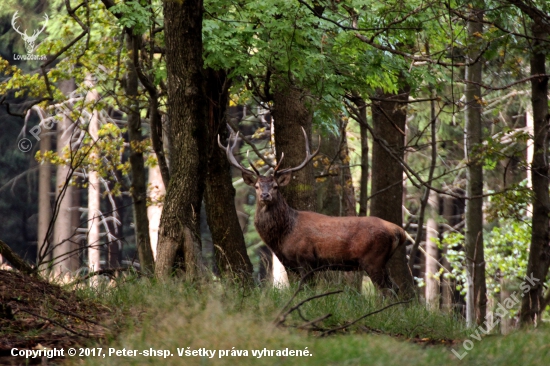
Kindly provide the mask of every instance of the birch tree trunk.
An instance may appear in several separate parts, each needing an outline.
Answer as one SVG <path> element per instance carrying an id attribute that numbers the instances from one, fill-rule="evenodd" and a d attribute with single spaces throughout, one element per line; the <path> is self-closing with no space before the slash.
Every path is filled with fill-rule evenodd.
<path id="1" fill-rule="evenodd" d="M 57 217 L 54 224 L 52 261 L 53 259 L 53 276 L 58 277 L 77 270 L 79 266 L 78 254 L 76 246 L 73 242 L 74 230 L 72 226 L 72 213 L 71 213 L 73 193 L 73 186 L 67 183 L 71 180 L 70 173 L 70 167 L 64 164 L 57 167 L 56 176 L 56 198 L 59 202 Z M 60 122 L 57 123 L 57 153 L 62 157 L 64 153 L 64 148 L 71 148 L 70 144 L 72 135 L 72 123 L 69 117 L 63 116 Z M 66 96 L 75 89 L 74 80 L 60 82 L 60 89 Z M 68 184 L 65 189 L 63 189 L 66 184 Z"/>
<path id="2" fill-rule="evenodd" d="M 100 259 L 100 204 L 101 192 L 100 181 L 98 172 L 90 170 L 88 173 L 88 213 L 87 217 L 88 223 L 88 233 L 87 237 L 88 251 L 88 267 L 91 272 L 101 270 Z M 91 89 L 86 97 L 86 101 L 92 109 L 88 130 L 90 136 L 95 143 L 98 139 L 99 121 L 98 112 L 94 105 L 99 99 L 99 94 L 95 89 Z M 93 160 L 99 158 L 93 150 L 89 157 Z"/>
<path id="3" fill-rule="evenodd" d="M 426 250 L 425 281 L 426 285 L 425 294 L 426 301 L 428 308 L 435 310 L 439 308 L 439 303 L 440 283 L 438 279 L 433 276 L 439 272 L 438 262 L 439 252 L 437 244 L 438 236 L 439 236 L 437 219 L 439 208 L 439 197 L 436 191 L 431 190 L 428 202 L 429 208 L 429 216 L 427 221 L 426 236 Z"/>

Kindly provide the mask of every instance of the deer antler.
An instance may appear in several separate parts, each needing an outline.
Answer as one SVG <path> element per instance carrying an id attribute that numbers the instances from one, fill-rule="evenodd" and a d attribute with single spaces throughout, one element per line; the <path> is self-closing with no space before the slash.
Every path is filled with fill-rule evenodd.
<path id="1" fill-rule="evenodd" d="M 18 33 L 27 41 L 35 41 L 39 34 L 41 34 L 47 25 L 49 18 L 47 14 L 44 14 L 45 23 L 43 24 L 42 29 L 34 31 L 32 36 L 28 36 L 26 32 L 28 32 L 26 28 L 24 32 L 19 31 L 19 26 L 16 25 L 16 21 L 19 17 L 18 16 L 18 11 L 16 11 L 13 16 L 12 19 L 12 23 L 11 23 L 14 30 Z"/>
<path id="2" fill-rule="evenodd" d="M 218 145 L 224 150 L 229 161 L 232 165 L 242 171 L 242 172 L 247 174 L 260 176 L 255 167 L 251 164 L 252 168 L 258 173 L 255 173 L 250 170 L 245 168 L 239 163 L 237 161 L 232 152 L 235 147 L 237 143 L 239 133 L 238 131 L 236 135 L 232 132 L 229 138 L 227 147 L 222 145 L 220 140 L 220 136 L 218 133 Z M 233 144 L 231 144 L 231 137 L 235 136 Z"/>
<path id="3" fill-rule="evenodd" d="M 247 159 L 249 163 L 249 164 L 253 169 L 257 176 L 261 176 L 260 172 L 258 170 L 254 165 L 250 159 L 249 156 L 249 150 L 247 150 Z"/>
<path id="4" fill-rule="evenodd" d="M 306 152 L 306 156 L 303 162 L 299 165 L 297 167 L 284 169 L 278 172 L 278 169 L 284 156 L 284 153 L 281 154 L 281 158 L 278 164 L 274 170 L 274 176 L 275 174 L 279 175 L 300 170 L 316 156 L 319 151 L 321 142 L 321 138 L 319 135 L 319 145 L 317 150 L 312 154 L 311 154 L 309 146 L 309 141 L 305 129 L 302 127 L 303 134 L 305 139 Z"/>
<path id="5" fill-rule="evenodd" d="M 12 23 L 11 23 L 14 30 L 22 36 L 27 38 L 28 36 L 26 33 L 26 28 L 25 31 L 23 34 L 20 30 L 19 32 L 19 26 L 16 26 L 15 22 L 19 17 L 17 16 L 18 12 L 19 11 L 16 11 L 13 16 L 12 19 Z"/>
<path id="6" fill-rule="evenodd" d="M 41 34 L 47 25 L 49 18 L 47 14 L 45 13 L 44 15 L 45 23 L 44 23 L 42 28 L 40 31 L 36 30 L 34 31 L 32 36 L 28 38 L 34 40 L 39 36 L 37 35 Z"/>

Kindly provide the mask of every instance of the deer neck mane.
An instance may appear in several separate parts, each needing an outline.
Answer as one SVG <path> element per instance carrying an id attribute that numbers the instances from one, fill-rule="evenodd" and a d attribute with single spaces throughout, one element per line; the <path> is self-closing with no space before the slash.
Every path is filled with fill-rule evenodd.
<path id="1" fill-rule="evenodd" d="M 255 215 L 255 226 L 259 234 L 263 240 L 272 250 L 276 252 L 285 238 L 291 233 L 295 226 L 298 212 L 290 207 L 280 194 L 278 198 L 272 205 L 262 205 L 258 202 Z"/>

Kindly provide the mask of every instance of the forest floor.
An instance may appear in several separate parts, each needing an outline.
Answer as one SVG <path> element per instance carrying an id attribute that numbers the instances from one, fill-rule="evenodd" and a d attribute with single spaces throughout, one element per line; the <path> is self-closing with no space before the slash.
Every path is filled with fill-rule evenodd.
<path id="1" fill-rule="evenodd" d="M 9 306 L 14 319 L 9 320 L 0 312 L 0 345 L 3 356 L 10 347 L 31 349 L 39 346 L 65 348 L 72 347 L 96 354 L 88 357 L 67 357 L 60 359 L 47 359 L 41 364 L 94 365 L 320 365 L 446 365 L 550 365 L 550 328 L 541 326 L 536 330 L 518 331 L 507 336 L 486 335 L 467 328 L 459 317 L 437 311 L 429 311 L 420 303 L 395 304 L 396 300 L 384 300 L 375 294 L 365 295 L 347 286 L 324 283 L 298 291 L 296 283 L 289 291 L 266 288 L 243 288 L 217 282 L 190 284 L 175 280 L 159 282 L 143 278 L 127 277 L 118 280 L 115 287 L 107 285 L 94 289 L 83 285 L 71 292 L 49 284 L 14 273 L 6 274 L 0 270 L 0 300 Z M 24 358 L 1 358 L 0 364 L 25 364 Z M 354 325 L 349 323 L 360 318 Z"/>
<path id="2" fill-rule="evenodd" d="M 70 347 L 77 347 L 103 338 L 111 333 L 109 325 L 116 319 L 115 313 L 101 301 L 92 301 L 79 295 L 74 291 L 68 291 L 59 286 L 35 277 L 30 276 L 14 271 L 0 270 L 0 365 L 12 365 L 25 364 L 25 358 L 18 358 L 10 356 L 12 349 L 25 350 L 38 350 L 48 348 L 66 349 Z M 31 358 L 26 361 L 30 364 L 42 364 L 42 358 Z"/>

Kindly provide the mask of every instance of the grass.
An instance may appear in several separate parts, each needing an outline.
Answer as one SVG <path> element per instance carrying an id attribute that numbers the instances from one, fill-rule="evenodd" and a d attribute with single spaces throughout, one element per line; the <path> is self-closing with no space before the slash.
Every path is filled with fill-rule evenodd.
<path id="1" fill-rule="evenodd" d="M 284 291 L 268 288 L 241 289 L 216 283 L 192 285 L 174 280 L 163 283 L 142 279 L 136 279 L 121 284 L 115 288 L 98 290 L 81 289 L 81 295 L 97 299 L 120 314 L 124 320 L 120 334 L 101 345 L 89 345 L 103 348 L 103 352 L 108 352 L 108 348 L 135 350 L 169 350 L 174 356 L 163 357 L 127 356 L 100 358 L 68 359 L 69 364 L 102 365 L 182 365 L 391 365 L 405 362 L 409 365 L 444 365 L 462 363 L 469 365 L 547 365 L 550 361 L 550 330 L 543 330 L 518 332 L 509 336 L 488 336 L 480 341 L 473 341 L 474 347 L 461 361 L 450 351 L 451 347 L 461 354 L 465 352 L 461 341 L 471 333 L 460 319 L 438 312 L 430 312 L 420 304 L 398 305 L 366 318 L 344 332 L 323 338 L 291 326 L 305 323 L 297 312 L 292 313 L 285 322 L 288 327 L 274 327 L 273 321 L 281 309 L 289 300 L 295 289 Z M 307 302 L 300 308 L 303 318 L 312 319 L 331 313 L 330 317 L 321 324 L 325 328 L 335 327 L 391 303 L 373 295 L 365 297 L 349 287 L 334 288 L 326 284 L 316 288 L 307 288 L 299 293 L 293 304 L 314 295 L 337 289 L 344 292 Z M 307 350 L 312 356 L 252 356 L 252 350 Z M 177 349 L 190 351 L 204 349 L 217 351 L 213 358 L 202 356 L 178 356 Z M 230 356 L 235 350 L 248 351 L 248 356 Z M 227 355 L 220 358 L 219 350 L 225 350 Z M 448 340 L 456 340 L 451 346 Z"/>

